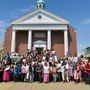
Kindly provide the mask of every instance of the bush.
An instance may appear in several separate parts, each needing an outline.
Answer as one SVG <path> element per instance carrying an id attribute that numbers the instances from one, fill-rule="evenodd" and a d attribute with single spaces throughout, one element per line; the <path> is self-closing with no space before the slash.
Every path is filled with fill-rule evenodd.
<path id="1" fill-rule="evenodd" d="M 1 57 L 2 50 L 0 50 L 0 61 L 1 59 L 2 55 Z"/>

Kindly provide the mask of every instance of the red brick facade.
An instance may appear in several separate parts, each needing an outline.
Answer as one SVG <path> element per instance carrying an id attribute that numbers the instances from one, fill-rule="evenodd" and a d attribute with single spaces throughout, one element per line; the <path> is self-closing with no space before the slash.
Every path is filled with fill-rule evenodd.
<path id="1" fill-rule="evenodd" d="M 68 46 L 69 50 L 69 54 L 73 56 L 77 55 L 77 44 L 76 35 L 76 31 L 73 29 L 75 28 L 69 27 L 68 34 L 68 42 L 69 48 Z"/>
<path id="2" fill-rule="evenodd" d="M 27 50 L 28 38 L 28 31 L 17 31 L 16 34 L 16 52 L 20 53 L 21 55 L 25 55 Z"/>
<path id="3" fill-rule="evenodd" d="M 58 56 L 63 57 L 64 57 L 64 31 L 60 31 L 54 30 L 56 31 L 51 31 L 51 41 L 52 39 L 51 43 L 52 49 L 53 47 L 56 51 Z M 17 31 L 16 34 L 16 52 L 20 53 L 21 55 L 25 55 L 26 53 L 27 48 L 28 44 L 28 31 L 24 30 L 26 31 Z M 76 33 L 74 29 L 74 28 L 69 27 L 68 34 L 68 41 L 69 49 L 68 47 L 69 51 L 68 54 L 75 56 L 73 55 L 77 54 L 77 48 L 76 37 Z M 5 32 L 4 45 L 4 52 L 3 50 L 4 54 L 11 51 L 11 42 L 12 38 L 11 40 L 12 36 L 12 28 L 10 28 L 12 27 L 8 28 L 7 32 Z M 33 34 L 35 34 L 33 33 L 37 31 L 33 31 L 32 34 L 32 41 L 41 40 L 48 42 L 47 41 L 47 32 L 46 31 L 42 31 L 46 33 L 46 37 L 44 38 L 34 38 Z"/>
<path id="4" fill-rule="evenodd" d="M 52 48 L 54 48 L 57 53 L 58 56 L 63 57 L 64 57 L 64 31 L 52 31 Z"/>
<path id="5" fill-rule="evenodd" d="M 5 33 L 4 40 L 4 44 L 3 53 L 6 54 L 6 53 L 11 51 L 11 47 L 12 35 L 12 27 L 9 27 Z"/>

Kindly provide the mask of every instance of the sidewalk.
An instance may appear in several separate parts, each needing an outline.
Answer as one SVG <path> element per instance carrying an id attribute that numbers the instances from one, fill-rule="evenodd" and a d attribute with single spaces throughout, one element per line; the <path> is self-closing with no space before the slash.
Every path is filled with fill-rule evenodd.
<path id="1" fill-rule="evenodd" d="M 53 83 L 47 84 L 41 83 L 43 84 L 37 83 L 20 83 L 22 82 L 18 83 L 11 82 L 9 83 L 0 83 L 0 90 L 90 90 L 90 86 L 89 85 L 81 84 L 77 84 L 77 85 L 73 83 Z"/>

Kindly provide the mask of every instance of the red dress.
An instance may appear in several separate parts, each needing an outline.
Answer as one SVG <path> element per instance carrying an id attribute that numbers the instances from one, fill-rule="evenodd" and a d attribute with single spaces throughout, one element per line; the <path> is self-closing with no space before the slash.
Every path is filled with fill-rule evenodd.
<path id="1" fill-rule="evenodd" d="M 6 82 L 10 81 L 10 73 L 9 68 L 5 68 L 7 69 L 4 69 L 3 77 L 3 81 L 7 81 Z"/>
<path id="2" fill-rule="evenodd" d="M 87 75 L 90 74 L 90 65 L 88 63 L 85 67 L 85 72 Z"/>
<path id="3" fill-rule="evenodd" d="M 74 79 L 76 80 L 81 79 L 81 73 L 82 65 L 78 64 L 77 67 L 76 71 L 75 69 L 74 72 Z"/>

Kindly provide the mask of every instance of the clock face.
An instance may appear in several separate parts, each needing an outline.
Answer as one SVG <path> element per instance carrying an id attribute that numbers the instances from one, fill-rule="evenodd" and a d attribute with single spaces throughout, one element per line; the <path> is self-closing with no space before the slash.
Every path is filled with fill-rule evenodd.
<path id="1" fill-rule="evenodd" d="M 38 19 L 42 19 L 42 16 L 40 15 L 38 15 Z"/>

